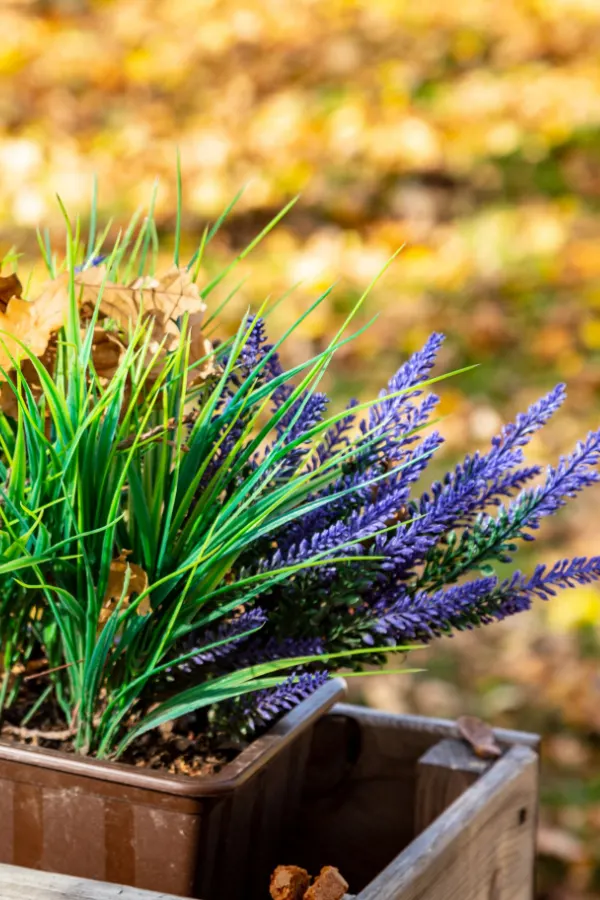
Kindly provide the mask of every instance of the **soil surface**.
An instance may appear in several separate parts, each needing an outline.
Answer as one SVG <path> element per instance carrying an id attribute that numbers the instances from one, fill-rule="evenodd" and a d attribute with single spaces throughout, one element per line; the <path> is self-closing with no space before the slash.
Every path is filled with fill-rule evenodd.
<path id="1" fill-rule="evenodd" d="M 217 773 L 243 749 L 243 744 L 229 743 L 225 745 L 201 732 L 197 733 L 192 726 L 192 721 L 181 720 L 170 722 L 142 736 L 132 744 L 120 758 L 119 762 L 143 768 L 195 777 L 202 777 Z M 24 728 L 20 724 L 35 701 L 35 697 L 23 696 L 6 712 L 0 731 L 0 738 L 7 742 L 56 750 L 71 754 L 75 752 L 73 731 L 61 718 L 58 710 L 47 706 L 40 709 Z"/>
<path id="2" fill-rule="evenodd" d="M 214 774 L 220 771 L 225 764 L 237 756 L 242 747 L 222 748 L 211 743 L 204 734 L 196 735 L 190 731 L 186 733 L 173 729 L 161 728 L 148 733 L 135 742 L 120 760 L 138 767 L 145 767 L 157 770 L 167 771 L 173 774 L 182 774 L 196 777 Z"/>

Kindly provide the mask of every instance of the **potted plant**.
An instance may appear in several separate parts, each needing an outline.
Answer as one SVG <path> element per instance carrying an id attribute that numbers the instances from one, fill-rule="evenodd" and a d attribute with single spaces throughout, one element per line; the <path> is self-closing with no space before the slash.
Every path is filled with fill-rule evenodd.
<path id="1" fill-rule="evenodd" d="M 188 264 L 181 264 L 177 237 L 172 268 L 157 275 L 155 229 L 150 215 L 136 236 L 133 223 L 108 252 L 94 230 L 95 215 L 86 247 L 68 223 L 66 257 L 60 266 L 42 243 L 49 279 L 36 298 L 28 299 L 14 271 L 0 280 L 1 377 L 0 466 L 0 637 L 2 652 L 0 775 L 5 813 L 0 826 L 0 860 L 209 899 L 261 896 L 277 857 L 281 823 L 293 817 L 314 721 L 341 693 L 331 673 L 374 664 L 438 635 L 494 621 L 528 608 L 532 597 L 599 577 L 600 559 L 577 559 L 500 581 L 492 565 L 512 559 L 517 539 L 530 540 L 541 519 L 597 478 L 600 432 L 594 432 L 533 487 L 540 470 L 523 464 L 523 448 L 562 403 L 561 385 L 502 430 L 489 451 L 468 457 L 423 494 L 413 490 L 443 438 L 427 428 L 438 399 L 426 389 L 444 377 L 430 375 L 443 337 L 435 335 L 399 369 L 379 397 L 331 414 L 319 384 L 335 351 L 361 332 L 348 333 L 363 297 L 325 351 L 286 371 L 278 353 L 299 322 L 273 345 L 266 340 L 267 305 L 243 318 L 234 334 L 222 333 L 209 299 L 221 276 L 199 287 L 197 278 L 208 236 Z"/>

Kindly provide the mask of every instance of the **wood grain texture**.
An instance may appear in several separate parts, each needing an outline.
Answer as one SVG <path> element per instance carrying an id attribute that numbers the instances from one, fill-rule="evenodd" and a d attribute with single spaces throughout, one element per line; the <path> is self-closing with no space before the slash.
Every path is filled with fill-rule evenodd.
<path id="1" fill-rule="evenodd" d="M 533 900 L 534 831 L 536 815 L 538 764 L 537 755 L 528 747 L 514 746 L 400 854 L 358 895 L 357 900 Z"/>
<path id="2" fill-rule="evenodd" d="M 414 820 L 414 800 L 417 760 L 428 747 L 428 742 L 415 746 L 398 726 L 397 717 L 388 717 L 389 725 L 374 723 L 360 710 L 350 706 L 350 715 L 344 710 L 323 718 L 315 728 L 296 828 L 286 848 L 287 858 L 310 871 L 319 871 L 324 864 L 337 866 L 356 892 L 372 880 L 413 838 Z"/>
<path id="3" fill-rule="evenodd" d="M 419 834 L 423 831 L 490 768 L 492 761 L 478 758 L 470 747 L 463 741 L 452 739 L 446 739 L 431 747 L 417 762 L 417 780 L 415 810 L 415 834 Z"/>
<path id="4" fill-rule="evenodd" d="M 182 898 L 170 895 L 66 876 L 7 865 L 0 863 L 0 900 L 184 900 Z"/>
<path id="5" fill-rule="evenodd" d="M 419 759 L 441 741 L 460 739 L 456 723 L 448 720 L 408 715 L 396 715 L 347 704 L 337 704 L 317 725 L 314 731 L 299 815 L 294 832 L 285 848 L 288 858 L 311 871 L 318 871 L 324 864 L 336 865 L 350 883 L 352 891 L 356 893 L 366 887 L 420 833 L 415 829 Z M 497 729 L 493 732 L 504 750 L 517 743 L 535 749 L 540 745 L 538 735 Z"/>
<path id="6" fill-rule="evenodd" d="M 416 744 L 425 745 L 425 749 L 442 739 L 449 738 L 460 738 L 460 732 L 455 722 L 446 719 L 404 714 L 398 715 L 338 702 L 326 716 L 351 716 L 364 725 L 384 731 L 391 730 L 404 733 L 404 740 Z M 537 734 L 498 728 L 494 728 L 494 733 L 499 743 L 504 746 L 523 745 L 538 750 L 541 738 Z"/>

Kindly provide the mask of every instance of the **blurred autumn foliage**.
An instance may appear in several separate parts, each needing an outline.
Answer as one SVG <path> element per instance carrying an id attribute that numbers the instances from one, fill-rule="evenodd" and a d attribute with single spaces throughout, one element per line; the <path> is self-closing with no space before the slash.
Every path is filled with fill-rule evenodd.
<path id="1" fill-rule="evenodd" d="M 502 421 L 560 379 L 569 383 L 569 405 L 531 450 L 542 463 L 569 447 L 600 415 L 600 4 L 597 0 L 418 0 L 177 0 L 4 0 L 0 8 L 0 256 L 13 245 L 31 256 L 35 253 L 34 227 L 41 223 L 60 233 L 57 192 L 71 212 L 86 214 L 93 172 L 99 176 L 101 209 L 121 225 L 139 204 L 147 203 L 156 176 L 162 180 L 156 217 L 169 245 L 175 210 L 175 147 L 180 149 L 185 188 L 184 243 L 196 245 L 206 222 L 215 218 L 244 184 L 247 188 L 207 255 L 214 270 L 238 252 L 293 194 L 302 192 L 301 202 L 238 269 L 243 283 L 228 315 L 301 282 L 272 315 L 272 329 L 279 332 L 322 289 L 339 278 L 335 295 L 302 326 L 292 352 L 302 359 L 333 333 L 358 295 L 400 244 L 406 247 L 370 298 L 366 315 L 381 314 L 361 340 L 345 348 L 330 376 L 334 396 L 367 395 L 434 329 L 449 334 L 443 362 L 446 368 L 478 361 L 479 369 L 443 385 L 443 409 L 448 446 L 444 461 L 486 442 Z M 371 680 L 362 688 L 366 700 L 443 715 L 480 714 L 502 724 L 541 730 L 547 736 L 540 845 L 544 858 L 539 895 L 558 900 L 600 896 L 600 592 L 586 588 L 566 595 L 524 620 L 431 649 L 428 678 Z M 597 494 L 547 525 L 536 551 L 545 558 L 598 552 Z"/>

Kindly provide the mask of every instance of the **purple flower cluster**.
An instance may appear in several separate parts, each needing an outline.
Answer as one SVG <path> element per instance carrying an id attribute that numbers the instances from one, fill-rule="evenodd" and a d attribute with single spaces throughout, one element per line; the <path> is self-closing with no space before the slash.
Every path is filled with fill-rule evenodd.
<path id="1" fill-rule="evenodd" d="M 373 634 L 381 633 L 385 623 L 395 622 L 398 633 L 425 638 L 446 631 L 481 624 L 503 616 L 499 607 L 487 603 L 493 585 L 485 578 L 466 586 L 454 584 L 448 591 L 441 589 L 488 562 L 511 560 L 516 539 L 529 539 L 543 516 L 550 515 L 578 492 L 599 479 L 597 464 L 600 457 L 600 432 L 593 432 L 554 468 L 549 468 L 542 484 L 532 488 L 526 486 L 542 473 L 539 466 L 524 465 L 523 448 L 560 406 L 565 396 L 564 386 L 560 384 L 501 430 L 487 453 L 469 456 L 419 497 L 411 498 L 412 488 L 443 439 L 435 432 L 422 436 L 418 430 L 435 406 L 434 398 L 426 397 L 418 407 L 415 401 L 423 395 L 417 383 L 429 374 L 442 336 L 434 335 L 422 350 L 400 369 L 361 427 L 361 436 L 378 433 L 387 465 L 392 464 L 391 474 L 385 476 L 370 447 L 368 463 L 351 475 L 341 476 L 330 491 L 325 505 L 278 536 L 278 545 L 267 564 L 274 568 L 300 563 L 330 553 L 362 556 L 369 541 L 371 554 L 383 557 L 376 576 L 369 585 L 367 603 L 360 604 L 365 618 L 373 620 Z M 396 521 L 399 509 L 409 507 L 403 523 Z M 322 573 L 331 588 L 331 570 Z M 362 443 L 359 437 L 355 442 L 359 457 Z M 319 569 L 311 578 L 318 587 Z M 401 390 L 406 392 L 390 399 L 389 395 Z"/>
<path id="2" fill-rule="evenodd" d="M 89 267 L 95 267 L 101 265 L 107 257 L 104 255 L 100 255 L 91 257 L 84 263 L 75 267 L 74 269 L 75 273 L 78 273 Z"/>
<path id="3" fill-rule="evenodd" d="M 294 673 L 278 686 L 259 691 L 245 696 L 242 711 L 243 719 L 252 731 L 263 725 L 269 723 L 280 714 L 290 710 L 303 700 L 306 699 L 328 680 L 329 675 L 327 671 Z"/>
<path id="4" fill-rule="evenodd" d="M 199 666 L 223 660 L 235 650 L 239 651 L 242 642 L 246 642 L 250 636 L 261 629 L 267 621 L 267 616 L 261 608 L 257 607 L 220 624 L 215 630 L 207 630 L 202 633 L 202 646 L 188 646 L 188 651 L 193 654 L 186 660 L 178 664 L 177 669 L 189 675 Z"/>
<path id="5" fill-rule="evenodd" d="M 600 558 L 564 560 L 549 568 L 538 566 L 529 578 L 519 572 L 500 582 L 493 566 L 512 561 L 518 540 L 531 540 L 543 517 L 554 514 L 570 498 L 599 480 L 600 431 L 593 431 L 567 456 L 545 471 L 525 461 L 524 449 L 565 400 L 565 386 L 558 385 L 502 429 L 487 452 L 468 455 L 442 478 L 423 490 L 419 487 L 430 461 L 443 442 L 441 435 L 427 426 L 438 402 L 426 389 L 443 337 L 437 333 L 401 367 L 363 417 L 359 417 L 353 400 L 344 415 L 319 431 L 329 401 L 325 395 L 308 388 L 294 396 L 273 346 L 267 343 L 263 322 L 253 319 L 232 382 L 228 402 L 236 403 L 236 392 L 248 377 L 263 386 L 274 383 L 270 399 L 274 440 L 255 457 L 257 466 L 277 457 L 277 476 L 265 482 L 269 489 L 306 477 L 314 488 L 260 543 L 241 553 L 234 567 L 234 579 L 265 579 L 256 594 L 266 617 L 259 632 L 239 648 L 232 630 L 239 619 L 222 626 L 230 641 L 218 648 L 198 652 L 198 660 L 238 665 L 337 651 L 342 664 L 355 664 L 344 652 L 372 646 L 374 662 L 386 646 L 419 641 L 497 621 L 529 607 L 534 597 L 548 598 L 558 589 L 600 579 Z M 249 723 L 265 722 L 307 695 L 325 677 L 313 663 L 277 688 L 243 699 L 244 714 Z M 294 570 L 287 578 L 276 575 L 283 570 Z"/>
<path id="6" fill-rule="evenodd" d="M 590 583 L 600 578 L 600 557 L 586 558 L 581 557 L 570 560 L 561 560 L 549 569 L 540 563 L 530 578 L 519 572 L 500 583 L 496 576 L 484 577 L 432 593 L 419 591 L 411 597 L 407 590 L 390 602 L 383 597 L 373 610 L 374 619 L 373 632 L 392 645 L 408 640 L 425 640 L 457 630 L 469 629 L 529 609 L 535 596 L 548 601 L 559 589 Z M 374 643 L 373 633 L 367 632 L 365 643 Z"/>
<path id="7" fill-rule="evenodd" d="M 423 394 L 423 388 L 419 387 L 428 377 L 435 363 L 437 354 L 444 339 L 444 335 L 433 333 L 423 348 L 412 356 L 397 372 L 389 382 L 386 389 L 380 392 L 380 402 L 371 409 L 368 418 L 368 429 L 374 429 L 383 436 L 392 452 L 398 445 L 402 446 L 405 441 L 405 435 L 419 426 L 426 423 L 437 402 L 437 397 L 430 395 L 420 407 L 413 402 Z"/>
<path id="8" fill-rule="evenodd" d="M 321 655 L 325 649 L 322 641 L 317 638 L 303 638 L 291 637 L 279 638 L 274 636 L 262 641 L 262 635 L 258 635 L 247 643 L 241 652 L 236 654 L 236 665 L 251 666 L 270 661 L 285 659 L 290 659 Z"/>

